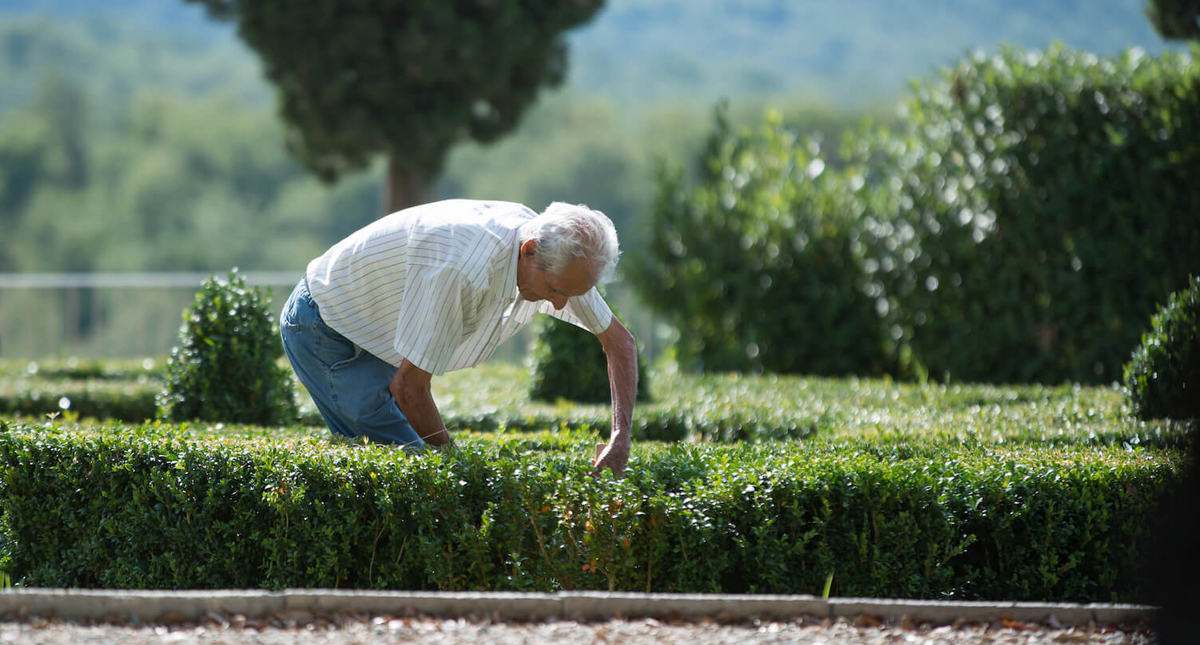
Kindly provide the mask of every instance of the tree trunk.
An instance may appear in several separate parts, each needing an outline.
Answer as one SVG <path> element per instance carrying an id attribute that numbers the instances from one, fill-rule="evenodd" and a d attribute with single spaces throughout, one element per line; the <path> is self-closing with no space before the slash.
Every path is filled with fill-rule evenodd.
<path id="1" fill-rule="evenodd" d="M 428 171 L 406 162 L 394 153 L 388 156 L 386 183 L 381 217 L 412 206 L 428 202 L 432 193 L 433 176 Z"/>

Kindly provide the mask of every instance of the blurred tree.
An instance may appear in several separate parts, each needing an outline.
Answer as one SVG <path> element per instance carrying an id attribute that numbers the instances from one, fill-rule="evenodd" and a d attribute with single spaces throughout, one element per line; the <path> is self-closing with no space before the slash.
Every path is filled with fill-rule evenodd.
<path id="1" fill-rule="evenodd" d="M 21 220 L 24 209 L 43 173 L 48 124 L 32 112 L 22 112 L 6 118 L 0 126 L 0 227 L 9 231 Z M 8 249 L 0 249 L 0 270 L 10 270 L 14 269 L 6 258 Z"/>
<path id="2" fill-rule="evenodd" d="M 1151 0 L 1146 7 L 1146 14 L 1160 35 L 1167 39 L 1182 40 L 1200 40 L 1200 0 Z"/>
<path id="3" fill-rule="evenodd" d="M 425 1 L 373 0 L 351 3 L 329 0 L 307 2 L 300 10 L 295 3 L 278 0 L 185 0 L 203 4 L 215 18 L 236 21 L 242 38 L 262 56 L 266 73 L 279 90 L 282 114 L 288 126 L 287 145 L 293 156 L 324 180 L 332 182 L 345 172 L 365 168 L 375 152 L 389 155 L 385 213 L 426 200 L 451 145 L 463 139 L 491 142 L 510 131 L 542 86 L 557 86 L 565 77 L 567 54 L 562 32 L 591 20 L 604 0 L 489 0 Z"/>
<path id="4" fill-rule="evenodd" d="M 79 190 L 88 183 L 87 154 L 85 136 L 86 101 L 80 89 L 68 79 L 58 74 L 48 74 L 41 78 L 28 105 L 13 111 L 0 127 L 0 228 L 7 230 L 10 236 L 25 216 L 25 211 L 34 198 L 39 185 L 44 184 L 51 190 Z M 17 269 L 13 254 L 17 249 L 0 248 L 0 271 Z"/>
<path id="5" fill-rule="evenodd" d="M 63 188 L 78 189 L 85 187 L 88 181 L 88 167 L 85 137 L 86 132 L 87 101 L 81 88 L 68 78 L 57 72 L 44 76 L 35 93 L 32 108 L 46 120 L 51 138 L 50 156 L 46 168 Z"/>

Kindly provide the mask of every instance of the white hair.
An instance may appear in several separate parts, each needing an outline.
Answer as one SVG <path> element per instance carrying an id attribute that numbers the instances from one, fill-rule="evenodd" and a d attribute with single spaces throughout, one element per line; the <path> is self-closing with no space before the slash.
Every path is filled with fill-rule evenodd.
<path id="1" fill-rule="evenodd" d="M 559 275 L 575 261 L 582 260 L 591 265 L 598 283 L 603 283 L 612 279 L 620 253 L 616 230 L 610 219 L 603 213 L 583 205 L 573 205 L 561 202 L 554 202 L 547 207 L 544 212 L 521 227 L 520 232 L 522 240 L 535 240 L 537 244 L 536 262 L 538 267 L 554 275 Z"/>

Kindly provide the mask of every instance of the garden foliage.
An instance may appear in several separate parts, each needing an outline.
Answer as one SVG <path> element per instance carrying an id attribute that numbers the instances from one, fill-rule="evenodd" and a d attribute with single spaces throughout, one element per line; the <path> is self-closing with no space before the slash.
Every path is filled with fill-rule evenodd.
<path id="1" fill-rule="evenodd" d="M 893 203 L 877 220 L 914 237 L 912 245 L 899 241 L 879 262 L 896 268 L 879 276 L 896 303 L 893 320 L 931 376 L 994 382 L 1111 382 L 1118 379 L 1145 323 L 1158 304 L 1200 270 L 1200 185 L 1194 178 L 1200 163 L 1200 70 L 1187 55 L 1168 53 L 1153 58 L 1133 49 L 1112 59 L 1054 46 L 1040 53 L 1007 49 L 994 57 L 976 53 L 944 72 L 937 81 L 918 85 L 907 104 L 903 132 L 855 144 L 877 156 L 866 160 Z"/>
<path id="2" fill-rule="evenodd" d="M 1142 419 L 1172 419 L 1200 421 L 1200 278 L 1193 277 L 1188 288 L 1173 294 L 1151 319 L 1151 328 L 1143 334 L 1141 343 L 1125 368 L 1125 385 L 1135 415 Z"/>
<path id="3" fill-rule="evenodd" d="M 994 382 L 1110 382 L 1117 378 L 1154 306 L 1200 270 L 1200 188 L 1193 175 L 1200 164 L 1200 70 L 1187 54 L 1146 55 L 1136 50 L 1108 59 L 1055 46 L 1039 53 L 1008 49 L 994 56 L 973 54 L 932 81 L 915 85 L 898 131 L 866 128 L 843 139 L 840 157 L 823 159 L 813 144 L 802 144 L 769 119 L 760 131 L 731 133 L 720 117 L 690 187 L 677 169 L 662 172 L 643 270 L 632 274 L 648 301 L 678 326 L 684 364 L 709 370 L 754 369 L 831 374 L 926 373 L 938 378 Z"/>
<path id="4" fill-rule="evenodd" d="M 198 420 L 278 425 L 293 422 L 297 412 L 290 371 L 278 362 L 283 353 L 274 318 L 268 308 L 268 295 L 257 288 L 249 288 L 235 268 L 224 282 L 214 275 L 204 282 L 191 307 L 184 311 L 184 324 L 180 331 L 181 346 L 174 348 L 168 363 L 164 389 L 159 402 L 159 417 L 172 421 Z"/>
<path id="5" fill-rule="evenodd" d="M 715 371 L 804 372 L 812 375 L 879 374 L 891 371 L 896 348 L 889 341 L 862 266 L 866 256 L 859 225 L 865 208 L 852 180 L 827 169 L 814 140 L 802 140 L 782 126 L 776 113 L 758 130 L 733 131 L 721 107 L 696 169 L 697 183 L 689 189 L 681 168 L 664 166 L 660 169 L 658 197 L 644 252 L 632 259 L 637 266 L 628 274 L 649 305 L 673 321 L 680 331 L 676 357 L 684 367 Z"/>
<path id="6" fill-rule="evenodd" d="M 594 335 L 574 325 L 544 315 L 537 324 L 535 340 L 531 353 L 532 371 L 530 400 L 554 402 L 558 399 L 588 403 L 609 403 L 611 399 L 607 359 L 602 346 Z M 650 397 L 650 376 L 641 352 L 637 356 L 638 377 L 637 401 L 648 401 Z"/>
<path id="7" fill-rule="evenodd" d="M 932 442 L 892 443 L 640 446 L 625 480 L 588 477 L 591 433 L 465 438 L 456 452 L 413 455 L 387 447 L 331 446 L 318 440 L 245 440 L 183 432 L 168 425 L 83 429 L 17 425 L 0 429 L 1 568 L 27 586 L 122 588 L 263 588 L 318 587 L 467 590 L 605 589 L 672 592 L 818 593 L 831 573 L 837 595 L 930 598 L 1081 601 L 1130 599 L 1136 590 L 1129 573 L 1159 495 L 1175 481 L 1179 459 L 1167 453 L 1114 447 L 1078 452 L 1056 448 Z"/>

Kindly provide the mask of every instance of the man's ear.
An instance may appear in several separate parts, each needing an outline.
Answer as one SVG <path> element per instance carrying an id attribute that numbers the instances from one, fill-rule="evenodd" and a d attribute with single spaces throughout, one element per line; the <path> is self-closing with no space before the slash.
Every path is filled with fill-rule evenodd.
<path id="1" fill-rule="evenodd" d="M 520 250 L 521 254 L 527 257 L 535 257 L 538 243 L 535 239 L 528 239 L 521 244 Z"/>

